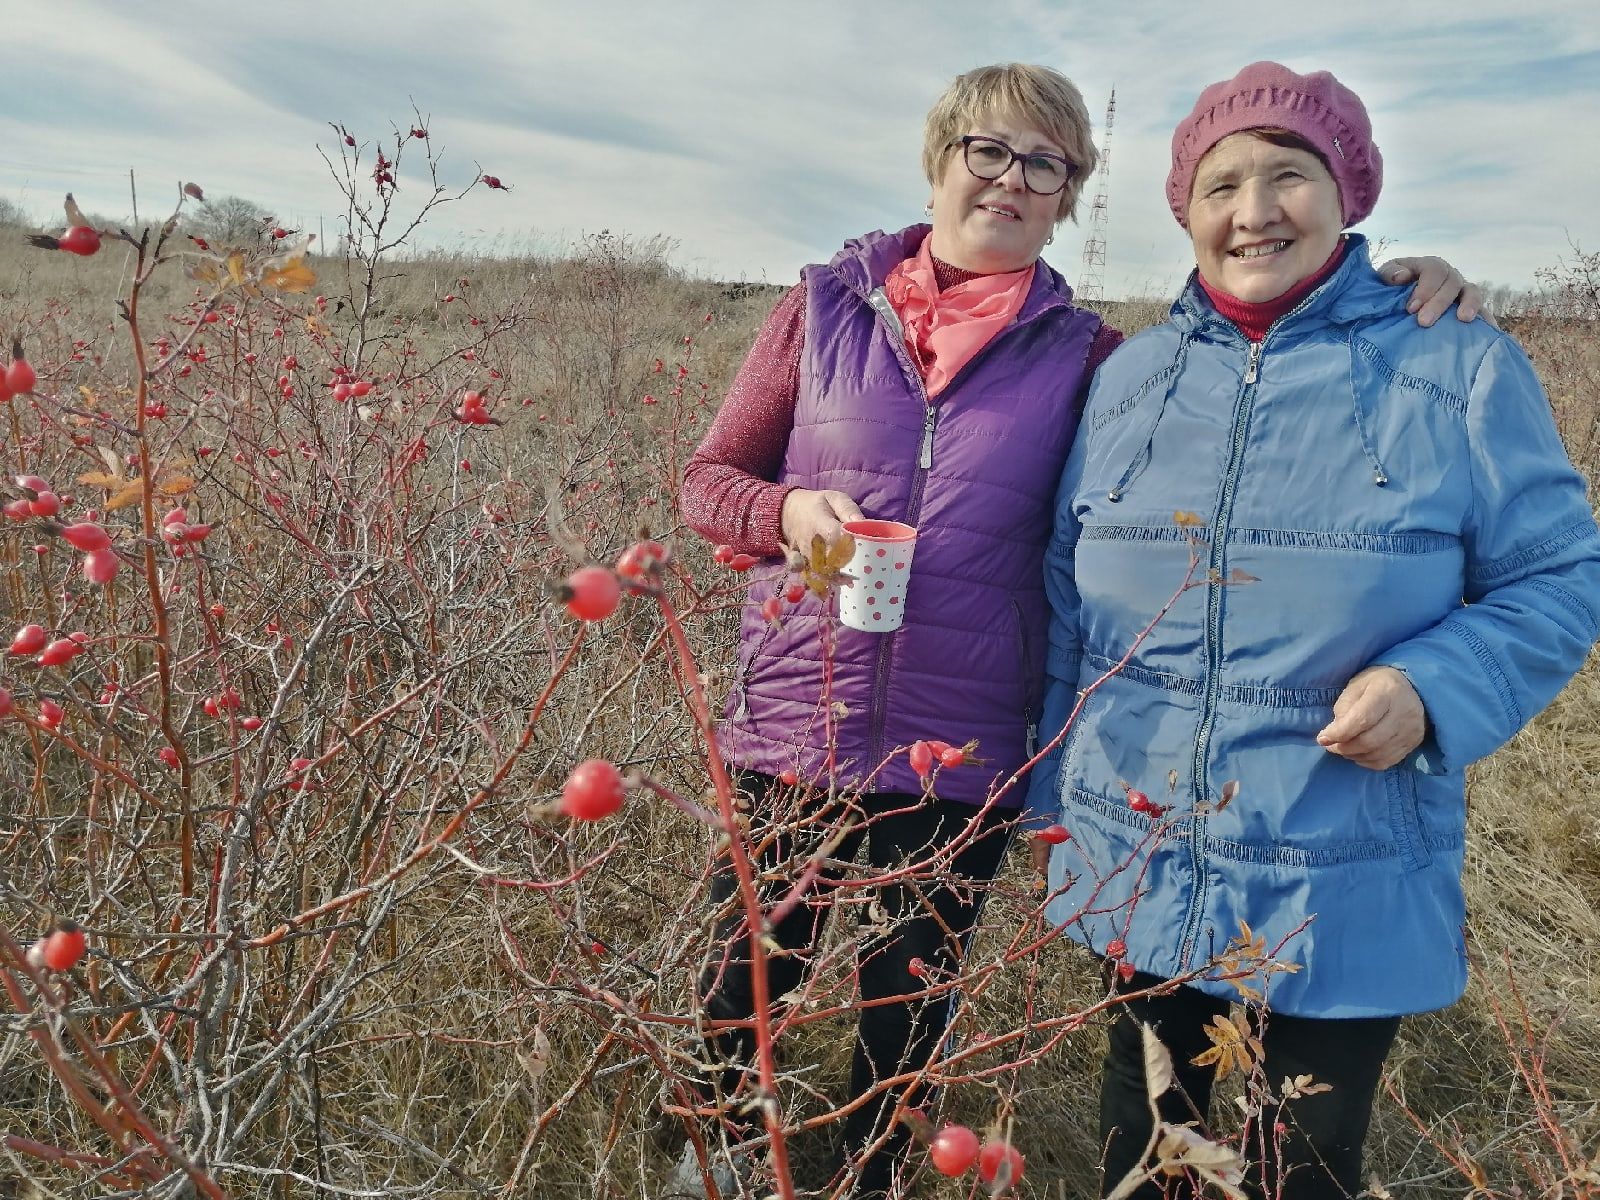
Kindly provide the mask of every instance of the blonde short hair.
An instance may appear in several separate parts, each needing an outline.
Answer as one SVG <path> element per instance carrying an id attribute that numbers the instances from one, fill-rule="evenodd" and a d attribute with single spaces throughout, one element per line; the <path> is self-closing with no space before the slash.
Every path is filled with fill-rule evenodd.
<path id="1" fill-rule="evenodd" d="M 1084 100 L 1078 88 L 1065 76 L 1050 68 L 1031 64 L 1009 63 L 980 67 L 956 77 L 926 116 L 924 132 L 923 169 L 930 184 L 936 184 L 958 144 L 958 139 L 990 116 L 1012 117 L 1048 135 L 1079 168 L 1060 194 L 1057 221 L 1076 216 L 1077 202 L 1088 177 L 1093 173 L 1098 157 Z"/>

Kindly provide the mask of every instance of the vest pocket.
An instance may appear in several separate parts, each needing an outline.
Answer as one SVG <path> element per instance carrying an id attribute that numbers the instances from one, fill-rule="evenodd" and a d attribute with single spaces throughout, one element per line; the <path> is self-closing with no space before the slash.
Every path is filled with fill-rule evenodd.
<path id="1" fill-rule="evenodd" d="M 1402 866 L 1408 871 L 1416 871 L 1431 865 L 1431 856 L 1420 814 L 1415 770 L 1401 764 L 1383 773 L 1389 805 L 1390 824 L 1397 842 Z"/>

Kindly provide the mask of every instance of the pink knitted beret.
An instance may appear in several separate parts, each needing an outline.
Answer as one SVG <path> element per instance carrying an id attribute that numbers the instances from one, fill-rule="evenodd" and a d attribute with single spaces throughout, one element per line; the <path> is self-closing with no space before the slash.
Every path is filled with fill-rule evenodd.
<path id="1" fill-rule="evenodd" d="M 1186 228 L 1191 189 L 1198 164 L 1209 150 L 1228 135 L 1254 128 L 1280 128 L 1301 136 L 1322 153 L 1337 184 L 1347 228 L 1369 216 L 1382 186 L 1382 157 L 1372 138 L 1370 119 L 1359 97 L 1326 71 L 1302 76 L 1275 62 L 1261 61 L 1246 67 L 1232 79 L 1206 87 L 1192 111 L 1175 129 L 1172 140 L 1172 163 L 1166 186 L 1168 203 L 1179 224 Z"/>

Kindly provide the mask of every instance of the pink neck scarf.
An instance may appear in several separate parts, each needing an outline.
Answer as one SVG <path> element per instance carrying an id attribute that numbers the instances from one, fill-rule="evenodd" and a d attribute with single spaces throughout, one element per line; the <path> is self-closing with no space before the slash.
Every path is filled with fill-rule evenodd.
<path id="1" fill-rule="evenodd" d="M 1018 314 L 1028 294 L 1036 263 L 1016 272 L 982 275 L 940 291 L 936 279 L 930 236 L 924 239 L 918 254 L 899 263 L 884 282 L 884 292 L 903 325 L 906 346 L 923 379 L 930 399 L 940 394 L 954 376 Z"/>

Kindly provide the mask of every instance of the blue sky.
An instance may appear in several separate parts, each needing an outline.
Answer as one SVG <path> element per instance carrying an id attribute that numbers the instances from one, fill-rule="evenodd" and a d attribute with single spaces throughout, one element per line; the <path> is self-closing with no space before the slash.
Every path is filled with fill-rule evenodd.
<path id="1" fill-rule="evenodd" d="M 6 42 L 29 53 L 0 76 L 0 195 L 47 219 L 68 189 L 96 213 L 128 213 L 128 168 L 134 168 L 146 217 L 186 179 L 252 199 L 290 222 L 335 233 L 340 198 L 315 147 L 336 147 L 328 121 L 342 122 L 366 142 L 412 123 L 412 102 L 426 115 L 447 186 L 471 181 L 475 162 L 514 186 L 510 193 L 477 191 L 435 216 L 425 234 L 444 246 L 548 249 L 600 228 L 673 239 L 677 263 L 699 274 L 790 283 L 801 264 L 829 256 L 847 236 L 918 221 L 928 191 L 919 169 L 921 117 L 954 73 L 981 63 L 1015 59 L 1055 65 L 1081 85 L 1098 128 L 1111 87 L 1117 87 L 1106 280 L 1108 295 L 1171 293 L 1193 259 L 1162 198 L 1169 134 L 1201 88 L 1257 58 L 1276 58 L 1299 70 L 1331 69 L 1365 98 L 1386 163 L 1385 191 L 1362 232 L 1392 240 L 1397 251 L 1443 253 L 1476 280 L 1528 286 L 1536 269 L 1600 240 L 1600 6 L 1589 0 L 1429 3 L 1363 0 L 1308 4 L 998 0 L 979 6 L 936 0 L 794 2 L 528 3 L 282 0 L 269 6 L 178 0 L 78 0 L 68 6 L 1 0 Z M 1083 231 L 1066 225 L 1045 257 L 1076 279 Z M 422 181 L 407 171 L 401 188 L 414 196 Z"/>

